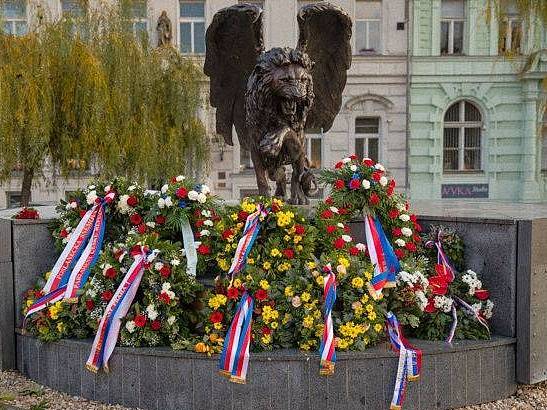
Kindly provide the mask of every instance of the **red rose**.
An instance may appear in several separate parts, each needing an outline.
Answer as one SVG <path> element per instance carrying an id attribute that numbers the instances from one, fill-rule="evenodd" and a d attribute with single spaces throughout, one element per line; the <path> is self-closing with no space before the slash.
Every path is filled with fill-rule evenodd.
<path id="1" fill-rule="evenodd" d="M 371 205 L 375 206 L 379 204 L 380 200 L 379 196 L 375 193 L 372 193 L 369 198 L 369 201 Z"/>
<path id="2" fill-rule="evenodd" d="M 175 195 L 180 199 L 186 198 L 188 194 L 188 190 L 183 187 L 181 187 L 176 190 Z"/>
<path id="3" fill-rule="evenodd" d="M 109 279 L 112 280 L 116 277 L 117 273 L 116 269 L 112 267 L 110 267 L 104 272 L 104 276 Z"/>
<path id="4" fill-rule="evenodd" d="M 330 209 L 326 209 L 321 213 L 321 217 L 324 219 L 331 219 L 333 217 L 333 213 Z"/>
<path id="5" fill-rule="evenodd" d="M 329 196 L 325 199 L 325 203 L 328 205 L 333 205 L 333 200 L 331 196 Z"/>
<path id="6" fill-rule="evenodd" d="M 62 229 L 59 234 L 60 237 L 62 238 L 66 238 L 68 235 L 68 231 L 67 233 L 66 229 Z"/>
<path id="7" fill-rule="evenodd" d="M 266 326 L 263 326 L 261 330 L 264 335 L 270 335 L 272 333 L 270 328 Z"/>
<path id="8" fill-rule="evenodd" d="M 136 315 L 134 319 L 134 322 L 136 326 L 141 328 L 145 326 L 147 319 L 145 315 L 141 314 L 137 315 Z"/>
<path id="9" fill-rule="evenodd" d="M 367 158 L 363 160 L 363 164 L 369 167 L 375 166 L 374 165 L 374 161 L 368 158 Z"/>
<path id="10" fill-rule="evenodd" d="M 424 309 L 425 312 L 430 313 L 430 314 L 435 312 L 436 310 L 434 303 L 434 302 L 433 298 L 432 298 L 428 300 L 428 303 Z"/>
<path id="11" fill-rule="evenodd" d="M 85 303 L 86 303 L 86 309 L 89 311 L 93 310 L 95 306 L 94 301 L 91 299 L 87 299 Z"/>
<path id="12" fill-rule="evenodd" d="M 305 232 L 305 227 L 301 225 L 295 225 L 295 233 L 298 235 L 303 235 Z"/>
<path id="13" fill-rule="evenodd" d="M 165 278 L 169 277 L 171 273 L 171 269 L 169 265 L 163 265 L 159 271 L 161 276 Z"/>
<path id="14" fill-rule="evenodd" d="M 162 302 L 166 304 L 169 304 L 171 302 L 171 298 L 169 296 L 166 292 L 161 292 L 158 298 L 160 302 Z"/>
<path id="15" fill-rule="evenodd" d="M 233 236 L 234 233 L 232 229 L 225 229 L 222 233 L 222 238 L 225 240 L 232 236 Z"/>
<path id="16" fill-rule="evenodd" d="M 398 259 L 400 259 L 404 258 L 405 253 L 403 249 L 396 249 L 394 252 Z"/>
<path id="17" fill-rule="evenodd" d="M 331 234 L 336 231 L 337 227 L 332 225 L 328 225 L 326 228 L 327 233 Z"/>
<path id="18" fill-rule="evenodd" d="M 203 244 L 200 244 L 197 249 L 197 252 L 202 255 L 206 255 L 210 254 L 210 249 L 207 245 Z"/>
<path id="19" fill-rule="evenodd" d="M 130 221 L 132 224 L 132 225 L 136 226 L 142 223 L 142 217 L 137 213 L 130 215 Z"/>
<path id="20" fill-rule="evenodd" d="M 341 179 L 337 179 L 334 184 L 334 188 L 338 190 L 344 189 L 345 185 L 344 181 Z"/>
<path id="21" fill-rule="evenodd" d="M 127 204 L 132 207 L 135 207 L 139 202 L 137 197 L 133 196 L 129 196 L 127 200 Z"/>
<path id="22" fill-rule="evenodd" d="M 161 225 L 165 224 L 166 220 L 166 217 L 163 215 L 157 215 L 155 218 L 155 223 L 159 225 Z"/>
<path id="23" fill-rule="evenodd" d="M 410 252 L 414 252 L 418 249 L 417 248 L 415 244 L 411 242 L 407 242 L 405 246 L 407 250 L 409 250 Z"/>
<path id="24" fill-rule="evenodd" d="M 211 323 L 221 323 L 223 319 L 223 315 L 221 312 L 217 311 L 213 311 L 211 314 L 209 319 Z"/>
<path id="25" fill-rule="evenodd" d="M 340 237 L 341 238 L 337 238 L 334 242 L 334 247 L 337 249 L 343 249 L 345 245 L 345 241 Z"/>
<path id="26" fill-rule="evenodd" d="M 360 188 L 361 184 L 360 180 L 356 178 L 351 179 L 351 180 L 349 185 L 350 189 L 355 190 Z"/>
<path id="27" fill-rule="evenodd" d="M 284 249 L 282 252 L 284 256 L 288 259 L 293 259 L 294 257 L 294 251 L 291 249 Z"/>
<path id="28" fill-rule="evenodd" d="M 343 163 L 340 161 L 341 162 L 337 162 L 335 165 L 336 170 L 337 169 L 341 169 L 343 167 Z"/>
<path id="29" fill-rule="evenodd" d="M 246 221 L 249 215 L 248 213 L 242 210 L 238 212 L 238 217 L 239 221 L 243 221 L 242 222 Z"/>
<path id="30" fill-rule="evenodd" d="M 394 219 L 396 219 L 399 215 L 399 211 L 396 209 L 391 209 L 388 213 L 389 218 Z"/>
<path id="31" fill-rule="evenodd" d="M 235 287 L 230 287 L 227 291 L 227 295 L 228 299 L 237 299 L 239 296 L 239 292 L 237 288 Z"/>
<path id="32" fill-rule="evenodd" d="M 87 211 L 83 209 L 79 211 L 79 214 L 80 218 L 83 218 L 85 215 Z"/>
<path id="33" fill-rule="evenodd" d="M 359 251 L 359 249 L 358 248 L 354 246 L 355 247 L 351 247 L 349 251 L 350 255 L 354 256 L 358 255 Z"/>
<path id="34" fill-rule="evenodd" d="M 161 328 L 161 322 L 159 320 L 155 320 L 151 322 L 150 326 L 151 330 L 155 331 L 159 331 Z"/>
<path id="35" fill-rule="evenodd" d="M 448 289 L 448 284 L 445 277 L 441 276 L 434 276 L 429 278 L 429 285 L 434 295 L 444 295 L 447 293 Z"/>
<path id="36" fill-rule="evenodd" d="M 111 300 L 113 296 L 113 292 L 109 290 L 105 290 L 107 291 L 102 292 L 101 297 L 102 300 L 106 302 L 107 302 Z"/>
<path id="37" fill-rule="evenodd" d="M 147 230 L 147 226 L 146 225 L 141 223 L 141 224 L 138 225 L 137 229 L 138 233 L 142 235 L 143 234 L 145 234 Z"/>
<path id="38" fill-rule="evenodd" d="M 267 291 L 263 289 L 258 289 L 255 293 L 254 295 L 256 299 L 257 300 L 261 301 L 266 299 L 268 296 Z"/>
<path id="39" fill-rule="evenodd" d="M 479 300 L 483 301 L 489 299 L 490 295 L 489 296 L 489 291 L 485 289 L 478 289 L 477 291 L 476 289 L 474 296 L 478 298 Z"/>

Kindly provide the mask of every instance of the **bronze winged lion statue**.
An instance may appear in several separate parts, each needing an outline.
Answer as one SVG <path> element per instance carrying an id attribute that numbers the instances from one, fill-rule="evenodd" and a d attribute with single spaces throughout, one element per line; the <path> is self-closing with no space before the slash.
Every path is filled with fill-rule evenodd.
<path id="1" fill-rule="evenodd" d="M 290 202 L 294 204 L 308 204 L 308 197 L 317 186 L 306 155 L 305 144 L 305 130 L 329 130 L 341 106 L 342 93 L 346 83 L 347 71 L 351 64 L 351 18 L 339 7 L 323 1 L 302 7 L 298 14 L 299 38 L 296 48 L 273 48 L 268 51 L 264 50 L 262 11 L 257 5 L 239 4 L 223 9 L 216 13 L 206 33 L 206 57 L 204 71 L 210 78 L 210 102 L 216 109 L 216 128 L 227 144 L 233 145 L 231 128 L 235 128 L 241 147 L 249 151 L 254 165 L 259 193 L 266 196 L 270 196 L 269 179 L 276 182 L 275 196 L 286 197 L 286 186 L 285 165 L 292 165 Z"/>

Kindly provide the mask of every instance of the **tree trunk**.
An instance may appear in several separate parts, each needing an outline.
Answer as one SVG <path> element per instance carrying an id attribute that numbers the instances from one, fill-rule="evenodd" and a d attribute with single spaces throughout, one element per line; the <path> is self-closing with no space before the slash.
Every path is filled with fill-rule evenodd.
<path id="1" fill-rule="evenodd" d="M 29 206 L 31 198 L 31 194 L 32 182 L 34 174 L 34 169 L 24 168 L 23 178 L 21 190 L 21 206 L 25 207 Z"/>

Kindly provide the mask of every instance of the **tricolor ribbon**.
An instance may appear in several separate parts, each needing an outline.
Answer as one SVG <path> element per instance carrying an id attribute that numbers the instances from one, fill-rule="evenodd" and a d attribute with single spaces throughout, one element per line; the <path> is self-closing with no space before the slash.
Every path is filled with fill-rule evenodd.
<path id="1" fill-rule="evenodd" d="M 48 305 L 63 299 L 74 301 L 77 297 L 77 293 L 85 284 L 92 268 L 97 262 L 102 245 L 105 227 L 105 208 L 114 198 L 115 194 L 111 191 L 103 198 L 98 198 L 94 206 L 86 212 L 72 233 L 68 242 L 60 256 L 56 262 L 42 291 L 44 295 L 33 303 L 27 311 L 26 317 L 43 309 Z"/>
<path id="2" fill-rule="evenodd" d="M 399 353 L 399 359 L 397 372 L 395 386 L 390 408 L 392 410 L 397 410 L 401 409 L 404 401 L 407 382 L 418 380 L 421 368 L 422 356 L 421 350 L 415 348 L 405 339 L 400 325 L 396 317 L 392 312 L 388 312 L 387 317 L 387 328 L 391 346 L 394 351 Z"/>
<path id="3" fill-rule="evenodd" d="M 462 306 L 467 313 L 475 318 L 481 325 L 485 327 L 488 332 L 489 334 L 490 332 L 487 320 L 483 317 L 476 311 L 473 308 L 473 307 L 459 297 L 455 296 L 454 298 L 454 302 Z"/>
<path id="4" fill-rule="evenodd" d="M 219 373 L 233 382 L 244 384 L 246 381 L 246 377 L 248 368 L 252 318 L 254 303 L 252 297 L 245 291 L 238 305 L 236 312 L 224 341 L 223 349 L 220 357 L 219 368 Z"/>
<path id="5" fill-rule="evenodd" d="M 382 290 L 387 287 L 392 287 L 396 286 L 396 275 L 400 270 L 400 265 L 391 245 L 388 240 L 384 232 L 378 217 L 373 217 L 370 215 L 365 215 L 365 233 L 367 245 L 371 261 L 374 266 L 374 275 L 371 281 L 367 285 L 370 294 L 376 301 L 382 297 Z"/>
<path id="6" fill-rule="evenodd" d="M 451 311 L 452 319 L 453 319 L 450 331 L 448 336 L 446 340 L 446 343 L 451 344 L 454 338 L 456 330 L 458 323 L 457 312 L 454 301 L 452 304 Z"/>
<path id="7" fill-rule="evenodd" d="M 187 266 L 186 270 L 188 275 L 196 277 L 197 264 L 198 260 L 194 236 L 188 217 L 185 216 L 182 218 L 181 231 L 183 239 L 183 244 L 187 261 Z"/>
<path id="8" fill-rule="evenodd" d="M 328 376 L 334 374 L 336 358 L 334 331 L 332 315 L 332 311 L 336 300 L 336 277 L 329 263 L 324 268 L 325 275 L 324 278 L 324 314 L 323 312 L 324 321 L 323 334 L 319 350 L 320 358 L 320 374 Z"/>
<path id="9" fill-rule="evenodd" d="M 455 270 L 452 265 L 442 246 L 442 230 L 439 230 L 436 241 L 430 241 L 426 242 L 425 246 L 430 248 L 434 246 L 437 248 L 438 265 L 442 266 L 443 270 L 442 274 L 443 273 L 447 279 L 450 284 L 455 278 Z"/>
<path id="10" fill-rule="evenodd" d="M 133 253 L 134 261 L 119 286 L 106 308 L 100 321 L 99 326 L 92 345 L 92 349 L 86 364 L 86 368 L 91 371 L 96 372 L 103 367 L 108 372 L 108 361 L 116 345 L 121 325 L 121 320 L 127 313 L 134 299 L 143 275 L 146 264 L 150 254 L 156 254 L 150 251 L 142 245 L 138 251 Z"/>

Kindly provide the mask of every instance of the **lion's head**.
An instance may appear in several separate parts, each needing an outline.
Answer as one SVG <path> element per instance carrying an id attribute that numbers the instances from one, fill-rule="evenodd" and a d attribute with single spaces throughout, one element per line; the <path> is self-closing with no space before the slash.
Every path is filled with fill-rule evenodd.
<path id="1" fill-rule="evenodd" d="M 246 104 L 247 117 L 250 123 L 265 125 L 266 118 L 279 118 L 296 131 L 303 130 L 307 114 L 313 102 L 314 97 L 311 71 L 313 64 L 309 57 L 301 51 L 288 48 L 274 48 L 260 56 L 248 82 Z"/>

